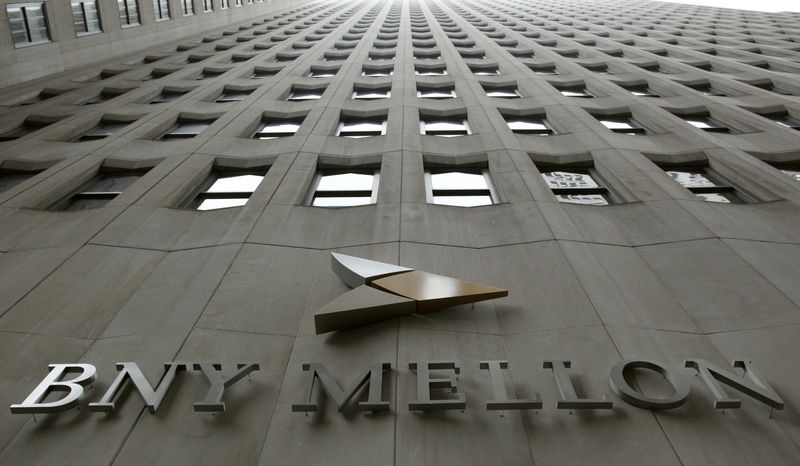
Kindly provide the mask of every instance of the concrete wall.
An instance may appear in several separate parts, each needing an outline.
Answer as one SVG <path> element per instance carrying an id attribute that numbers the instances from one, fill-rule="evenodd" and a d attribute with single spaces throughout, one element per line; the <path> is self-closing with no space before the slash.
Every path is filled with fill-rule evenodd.
<path id="1" fill-rule="evenodd" d="M 46 373 L 48 362 L 96 363 L 99 373 L 90 400 L 96 401 L 115 377 L 115 361 L 138 361 L 151 383 L 160 379 L 165 361 L 259 362 L 263 368 L 225 393 L 226 414 L 195 414 L 190 405 L 204 396 L 208 386 L 198 374 L 181 374 L 157 414 L 147 413 L 137 396 L 125 396 L 118 414 L 106 416 L 79 410 L 33 418 L 0 410 L 0 464 L 491 464 L 798 464 L 800 385 L 794 356 L 800 351 L 800 184 L 772 165 L 800 162 L 799 133 L 758 115 L 778 111 L 798 115 L 798 17 L 644 2 L 400 1 L 312 2 L 279 19 L 271 13 L 251 19 L 255 26 L 211 31 L 2 90 L 0 134 L 28 118 L 57 122 L 13 142 L 0 142 L 0 169 L 45 170 L 0 196 L 0 407 L 20 402 Z M 314 334 L 313 313 L 348 289 L 330 270 L 331 250 L 508 288 L 510 297 L 319 336 Z M 392 363 L 383 394 L 392 411 L 368 416 L 349 406 L 341 412 L 319 392 L 320 412 L 306 416 L 290 409 L 302 399 L 304 362 L 324 362 L 343 387 L 379 360 Z M 688 403 L 660 413 L 633 407 L 609 393 L 608 370 L 626 357 L 663 360 L 692 384 Z M 743 408 L 719 412 L 701 379 L 682 367 L 686 358 L 704 358 L 725 368 L 733 358 L 749 358 L 788 407 L 777 412 L 742 394 Z M 501 203 L 466 209 L 425 203 L 424 168 L 431 163 L 489 167 Z M 317 166 L 355 167 L 381 163 L 377 204 L 337 210 L 302 205 Z M 214 166 L 271 166 L 245 207 L 202 212 L 178 208 Z M 421 360 L 458 360 L 467 410 L 424 414 L 409 412 L 417 381 L 407 364 Z M 620 202 L 603 207 L 559 203 L 540 175 L 541 165 L 593 166 Z M 103 208 L 70 213 L 44 209 L 88 180 L 102 166 L 153 169 Z M 757 201 L 730 205 L 705 202 L 671 180 L 657 163 L 706 163 Z M 613 412 L 556 410 L 557 389 L 543 359 L 570 359 L 579 395 L 613 399 Z M 488 412 L 483 404 L 492 397 L 491 381 L 479 360 L 509 360 L 506 387 L 513 396 L 543 395 L 543 410 Z M 419 115 L 467 115 L 474 134 L 456 139 L 419 135 Z M 340 139 L 333 134 L 341 116 L 380 115 L 388 119 L 387 135 L 365 139 Z M 263 116 L 305 116 L 297 135 L 265 142 L 248 138 Z M 559 134 L 543 137 L 511 133 L 501 114 L 546 114 Z M 217 118 L 193 139 L 164 142 L 156 138 L 180 117 Z M 631 114 L 652 132 L 633 137 L 607 131 L 593 115 Z M 125 129 L 99 142 L 69 142 L 106 116 L 132 120 Z M 705 111 L 739 130 L 737 134 L 706 133 L 674 116 Z M 412 31 L 429 30 L 442 58 L 432 62 L 413 59 Z M 416 97 L 416 83 L 454 83 L 457 99 L 425 102 Z M 388 83 L 393 87 L 390 100 L 350 100 L 355 83 Z M 320 101 L 286 102 L 291 85 L 325 86 Z M 515 84 L 523 97 L 511 100 L 487 98 L 481 83 Z M 564 98 L 552 85 L 583 83 L 596 95 L 591 99 Z M 669 394 L 664 380 L 639 374 L 638 387 L 652 397 Z M 212 102 L 226 85 L 254 90 L 243 102 Z M 445 63 L 448 75 L 422 78 L 413 73 L 416 63 Z M 367 59 L 381 33 L 396 58 L 383 62 Z M 394 66 L 391 78 L 363 78 L 362 66 L 381 63 Z M 618 85 L 646 83 L 663 95 L 659 98 L 635 97 Z M 681 84 L 700 81 L 725 89 L 729 97 L 706 96 Z M 189 92 L 171 103 L 147 104 L 165 87 Z M 311 65 L 338 67 L 335 78 L 307 78 Z M 499 65 L 500 76 L 474 76 L 468 65 Z M 14 105 L 44 89 L 60 94 L 38 104 Z M 124 93 L 102 104 L 78 105 L 104 90 Z M 529 66 L 556 65 L 560 75 L 536 75 Z M 460 58 L 459 49 L 486 51 L 480 62 Z M 278 71 L 272 78 L 248 79 L 257 66 Z M 323 61 L 338 46 L 350 54 L 345 61 Z M 606 64 L 615 74 L 597 74 L 583 66 Z M 767 80 L 793 95 L 755 88 Z M 671 74 L 645 71 L 638 65 L 662 64 Z M 223 71 L 219 77 L 194 80 L 203 69 Z M 161 79 L 142 81 L 152 71 L 174 71 Z M 278 53 L 299 55 L 295 60 L 275 62 Z M 475 41 L 474 47 L 456 47 L 452 41 Z M 714 64 L 716 73 L 691 64 Z M 531 50 L 535 59 L 513 56 Z M 104 71 L 109 78 L 87 82 Z"/>

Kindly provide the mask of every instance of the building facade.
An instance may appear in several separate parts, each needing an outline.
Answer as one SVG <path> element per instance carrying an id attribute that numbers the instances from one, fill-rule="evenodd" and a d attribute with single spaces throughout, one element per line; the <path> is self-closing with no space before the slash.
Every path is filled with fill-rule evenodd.
<path id="1" fill-rule="evenodd" d="M 800 248 L 800 13 L 760 13 L 644 1 L 488 0 L 193 0 L 45 1 L 26 3 L 3 0 L 0 28 L 0 324 L 0 399 L 6 407 L 22 404 L 56 364 L 90 364 L 98 373 L 75 405 L 56 412 L 0 410 L 0 464 L 334 464 L 798 464 L 800 458 Z M 314 314 L 349 288 L 331 269 L 331 251 L 508 289 L 507 297 L 317 335 Z M 93 409 L 133 361 L 155 391 L 142 401 L 128 378 L 110 413 Z M 224 376 L 253 371 L 223 388 L 224 413 L 200 410 L 214 380 L 202 363 L 220 364 Z M 432 411 L 418 408 L 423 397 L 457 402 Z M 528 403 L 486 408 L 502 394 Z M 70 396 L 56 390 L 38 405 Z"/>

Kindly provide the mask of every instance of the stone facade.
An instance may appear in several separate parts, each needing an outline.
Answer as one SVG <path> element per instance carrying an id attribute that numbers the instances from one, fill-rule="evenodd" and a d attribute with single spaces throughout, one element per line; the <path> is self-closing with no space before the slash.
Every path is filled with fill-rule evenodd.
<path id="1" fill-rule="evenodd" d="M 47 364 L 82 362 L 97 365 L 99 375 L 87 402 L 98 400 L 116 377 L 115 362 L 136 361 L 154 385 L 168 361 L 257 362 L 261 368 L 225 392 L 226 413 L 194 413 L 208 386 L 195 370 L 180 374 L 157 413 L 150 413 L 133 393 L 123 398 L 113 416 L 76 410 L 33 417 L 0 410 L 0 464 L 432 464 L 797 464 L 800 460 L 800 379 L 794 358 L 800 351 L 800 174 L 800 134 L 792 125 L 800 120 L 800 14 L 770 14 L 640 1 L 581 2 L 512 0 L 275 1 L 205 13 L 197 1 L 194 16 L 155 25 L 150 2 L 140 1 L 144 25 L 134 31 L 113 24 L 116 4 L 101 1 L 107 32 L 74 39 L 69 8 L 47 0 L 53 43 L 13 49 L 6 19 L 0 17 L 0 107 L 0 225 L 0 405 L 20 403 L 47 373 Z M 313 313 L 348 289 L 330 269 L 330 250 L 506 288 L 509 297 L 317 336 Z M 627 358 L 659 359 L 689 380 L 692 391 L 685 406 L 657 412 L 631 406 L 610 393 L 609 368 Z M 306 416 L 290 408 L 303 400 L 304 363 L 322 362 L 345 388 L 372 363 L 391 362 L 383 388 L 392 410 L 367 416 L 350 403 L 341 413 L 316 385 L 321 411 Z M 732 359 L 749 359 L 787 404 L 777 412 L 742 394 L 742 409 L 715 410 L 713 394 L 682 362 L 698 357 L 728 368 Z M 466 410 L 418 414 L 407 409 L 417 393 L 410 361 L 457 361 Z M 327 209 L 307 204 L 319 171 L 379 171 L 374 204 Z M 211 173 L 262 169 L 264 178 L 241 207 L 202 211 L 186 208 Z M 433 170 L 489 174 L 493 204 L 462 208 L 432 203 L 426 177 Z M 613 411 L 559 411 L 553 373 L 541 363 L 549 358 L 572 360 L 572 380 L 581 396 L 613 400 Z M 63 210 L 60 206 L 103 172 L 141 174 L 135 182 L 96 208 Z M 493 390 L 483 360 L 507 360 L 506 389 L 519 399 L 540 392 L 544 405 L 540 411 L 486 411 Z M 594 177 L 608 206 L 571 203 L 541 175 L 555 170 Z M 385 121 L 385 134 L 362 139 L 336 136 L 340 121 Z M 466 121 L 471 133 L 457 138 L 420 134 L 420 121 Z M 295 135 L 267 140 L 252 138 L 262 121 L 301 121 Z M 665 170 L 705 175 L 714 182 L 708 192 L 677 183 Z M 195 137 L 161 140 L 179 122 L 210 122 Z M 645 372 L 637 378 L 639 389 L 655 397 L 670 393 L 667 384 Z M 552 135 L 514 133 L 508 121 L 543 122 Z M 93 127 L 110 122 L 123 126 L 105 138 L 84 138 Z M 388 99 L 352 99 L 356 89 L 392 90 Z M 454 89 L 453 99 L 418 98 L 418 89 Z M 634 122 L 638 135 L 609 130 L 603 120 Z M 290 92 L 319 91 L 319 100 L 287 101 Z M 734 202 L 710 202 L 700 197 L 717 189 Z M 489 90 L 517 92 L 517 98 L 490 97 Z M 218 103 L 224 92 L 241 93 L 241 99 Z M 175 98 L 150 103 L 165 92 Z"/>

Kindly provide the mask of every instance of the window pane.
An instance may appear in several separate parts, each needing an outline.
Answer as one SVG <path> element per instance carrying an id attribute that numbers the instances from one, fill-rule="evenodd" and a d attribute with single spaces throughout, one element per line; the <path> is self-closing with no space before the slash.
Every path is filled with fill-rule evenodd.
<path id="1" fill-rule="evenodd" d="M 478 174 L 461 172 L 447 172 L 445 173 L 435 173 L 430 175 L 432 188 L 435 190 L 472 189 L 488 189 L 488 185 L 486 179 L 482 174 Z"/>
<path id="2" fill-rule="evenodd" d="M 181 122 L 174 128 L 167 133 L 167 135 L 178 136 L 195 136 L 201 132 L 211 124 L 207 122 Z"/>
<path id="3" fill-rule="evenodd" d="M 43 4 L 38 5 L 25 6 L 25 13 L 27 17 L 29 31 L 32 43 L 44 41 L 49 41 L 49 37 Z"/>
<path id="4" fill-rule="evenodd" d="M 372 175 L 353 173 L 343 173 L 345 174 L 327 175 L 323 175 L 321 178 L 316 191 L 372 191 L 374 176 Z"/>
<path id="5" fill-rule="evenodd" d="M 516 98 L 520 97 L 519 93 L 514 89 L 512 90 L 487 90 L 486 93 L 488 97 L 501 98 Z"/>
<path id="6" fill-rule="evenodd" d="M 21 183 L 27 180 L 35 175 L 35 173 L 8 173 L 4 174 L 0 173 L 0 193 L 4 192 Z"/>
<path id="7" fill-rule="evenodd" d="M 492 200 L 490 196 L 433 196 L 433 204 L 455 206 L 470 207 L 486 205 L 492 205 Z"/>
<path id="8" fill-rule="evenodd" d="M 531 120 L 507 120 L 507 124 L 512 131 L 551 131 L 544 122 L 540 120 L 539 121 Z"/>
<path id="9" fill-rule="evenodd" d="M 73 20 L 74 26 L 76 33 L 83 33 L 87 32 L 83 11 L 82 2 L 72 2 L 71 6 L 73 14 Z"/>
<path id="10" fill-rule="evenodd" d="M 262 124 L 261 128 L 256 132 L 255 137 L 263 140 L 272 139 L 280 137 L 286 137 L 294 135 L 300 127 L 300 123 L 288 122 L 284 123 L 278 122 L 267 122 Z"/>
<path id="11" fill-rule="evenodd" d="M 22 8 L 18 6 L 10 5 L 7 8 L 7 13 L 14 44 L 23 44 L 28 42 L 27 29 L 22 12 Z"/>
<path id="12" fill-rule="evenodd" d="M 75 211 L 93 209 L 100 208 L 106 205 L 111 199 L 109 198 L 89 198 L 73 197 L 60 210 L 71 211 Z"/>
<path id="13" fill-rule="evenodd" d="M 208 193 L 225 192 L 250 193 L 254 192 L 263 179 L 264 175 L 256 175 L 248 174 L 246 175 L 227 175 L 219 176 L 207 191 Z"/>
<path id="14" fill-rule="evenodd" d="M 792 170 L 786 169 L 781 171 L 794 179 L 795 181 L 800 182 L 800 170 Z"/>
<path id="15" fill-rule="evenodd" d="M 85 186 L 82 190 L 84 192 L 122 192 L 141 178 L 141 174 L 137 173 L 132 173 L 130 174 L 101 174 Z"/>
<path id="16" fill-rule="evenodd" d="M 731 203 L 730 199 L 721 194 L 715 193 L 697 193 L 696 196 L 701 199 L 708 202 L 725 203 Z"/>
<path id="17" fill-rule="evenodd" d="M 611 120 L 607 119 L 608 120 L 599 120 L 606 128 L 613 130 L 619 130 L 632 129 L 635 127 L 627 120 L 619 119 L 615 120 Z"/>
<path id="18" fill-rule="evenodd" d="M 542 173 L 543 178 L 546 180 L 550 188 L 598 188 L 599 186 L 589 174 L 563 171 L 555 171 Z"/>
<path id="19" fill-rule="evenodd" d="M 204 199 L 198 206 L 196 210 L 205 211 L 209 210 L 213 210 L 232 207 L 237 207 L 242 206 L 246 204 L 249 198 L 226 198 L 224 199 Z"/>
<path id="20" fill-rule="evenodd" d="M 571 203 L 589 205 L 608 205 L 608 202 L 604 196 L 597 194 L 593 194 L 591 195 L 556 195 L 557 199 L 561 202 L 567 203 Z"/>
<path id="21" fill-rule="evenodd" d="M 368 205 L 372 203 L 370 197 L 315 197 L 312 202 L 312 206 L 321 207 L 340 207 L 351 206 Z"/>
<path id="22" fill-rule="evenodd" d="M 699 187 L 712 187 L 719 186 L 700 173 L 688 171 L 673 171 L 665 171 L 671 178 L 683 186 L 688 188 Z"/>

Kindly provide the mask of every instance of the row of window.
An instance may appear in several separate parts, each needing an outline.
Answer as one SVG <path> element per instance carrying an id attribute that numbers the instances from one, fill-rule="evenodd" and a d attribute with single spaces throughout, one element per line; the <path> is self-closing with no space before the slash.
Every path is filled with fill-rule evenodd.
<path id="1" fill-rule="evenodd" d="M 446 117 L 432 116 L 420 113 L 420 135 L 451 137 L 470 135 L 472 131 L 466 115 Z M 385 135 L 387 131 L 387 116 L 365 118 L 343 117 L 338 124 L 334 134 L 339 137 L 360 138 Z M 555 128 L 544 115 L 518 115 L 501 113 L 512 133 L 545 136 L 558 134 Z M 299 129 L 306 117 L 282 118 L 264 118 L 249 137 L 264 140 L 293 136 Z M 192 138 L 198 135 L 213 123 L 216 119 L 201 119 L 179 118 L 173 126 L 155 139 L 170 140 Z M 615 116 L 594 116 L 602 125 L 614 133 L 633 135 L 650 134 L 649 130 L 628 114 L 622 114 Z M 72 140 L 78 142 L 89 141 L 107 138 L 133 122 L 102 119 L 98 125 Z M 708 132 L 734 134 L 738 131 L 705 114 L 680 117 L 687 123 L 698 129 Z M 5 133 L 0 134 L 0 142 L 16 140 L 48 126 L 50 122 L 35 120 L 26 120 L 23 124 Z M 785 112 L 762 115 L 784 127 L 800 131 L 800 121 Z M 235 90 L 221 94 L 218 100 L 234 101 L 242 98 Z M 364 98 L 375 98 L 373 94 L 380 94 L 375 90 L 357 91 Z M 297 92 L 294 100 L 317 98 L 313 95 Z M 159 101 L 165 101 L 173 96 L 161 94 Z M 440 90 L 431 90 L 435 93 L 444 93 Z"/>
<path id="2" fill-rule="evenodd" d="M 46 10 L 46 2 L 11 4 L 5 5 L 13 42 L 15 47 L 19 47 L 40 44 L 50 42 L 51 38 Z M 71 6 L 75 33 L 77 37 L 104 32 L 97 0 L 71 0 Z M 118 14 L 123 28 L 141 25 L 138 0 L 117 0 Z M 169 0 L 153 0 L 155 21 L 162 21 L 169 20 L 171 16 L 170 4 Z M 190 16 L 195 14 L 194 0 L 180 0 L 182 16 Z M 213 12 L 213 5 L 211 0 L 202 0 L 204 13 Z M 220 0 L 220 9 L 229 9 L 229 0 Z M 234 0 L 236 8 L 242 6 L 244 0 Z M 245 0 L 247 5 L 254 5 L 254 0 Z M 257 0 L 260 4 L 266 0 Z"/>
<path id="3" fill-rule="evenodd" d="M 430 204 L 470 207 L 494 204 L 500 202 L 488 170 L 484 168 L 457 170 L 437 168 L 425 168 L 426 200 Z M 316 207 L 341 207 L 373 204 L 377 202 L 379 170 L 321 170 L 317 172 L 303 204 Z M 262 167 L 248 170 L 215 169 L 179 207 L 201 211 L 243 206 L 261 183 L 270 167 Z M 552 167 L 539 167 L 542 177 L 560 202 L 599 206 L 620 202 L 619 197 L 611 191 L 593 168 L 567 169 Z M 74 192 L 49 206 L 54 210 L 82 210 L 102 207 L 138 180 L 147 170 L 103 170 Z M 663 166 L 664 171 L 676 182 L 705 201 L 720 203 L 743 203 L 757 200 L 706 166 Z M 5 191 L 35 175 L 35 172 L 0 172 L 0 192 Z M 783 172 L 800 182 L 800 166 L 780 166 Z"/>

